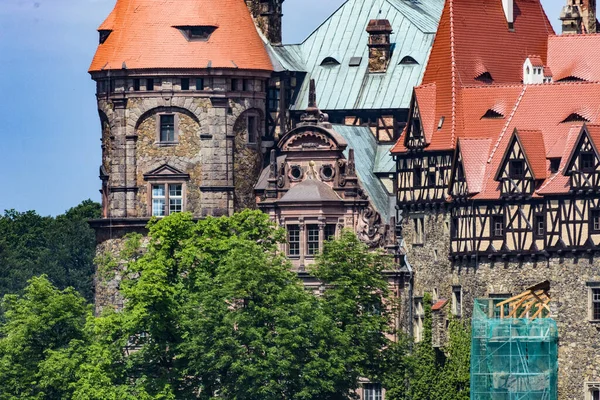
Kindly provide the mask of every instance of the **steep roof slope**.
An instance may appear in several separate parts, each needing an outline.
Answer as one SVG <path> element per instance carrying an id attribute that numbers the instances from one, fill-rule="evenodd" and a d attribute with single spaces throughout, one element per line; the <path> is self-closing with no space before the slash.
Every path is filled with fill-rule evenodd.
<path id="1" fill-rule="evenodd" d="M 409 0 L 348 0 L 339 8 L 299 45 L 273 46 L 271 53 L 275 66 L 285 70 L 301 70 L 309 73 L 298 95 L 298 101 L 292 108 L 296 110 L 304 110 L 307 106 L 309 83 L 310 79 L 315 79 L 317 90 L 320 94 L 319 105 L 322 110 L 383 109 L 400 109 L 409 107 L 413 87 L 420 83 L 443 6 L 444 0 L 413 1 Z M 370 19 L 388 19 L 393 29 L 391 40 L 393 47 L 391 60 L 386 73 L 368 73 L 368 35 L 366 29 Z M 338 61 L 339 65 L 320 65 L 328 56 Z M 412 57 L 418 64 L 399 63 L 406 56 Z M 360 58 L 359 65 L 349 65 L 352 58 Z"/>
<path id="2" fill-rule="evenodd" d="M 515 18 L 513 28 L 509 30 L 501 0 L 447 0 L 442 15 L 422 84 L 436 84 L 437 94 L 435 121 L 445 116 L 445 122 L 441 129 L 437 130 L 429 143 L 428 150 L 450 150 L 456 145 L 457 133 L 462 130 L 462 110 L 459 105 L 460 88 L 467 86 L 485 86 L 491 84 L 520 83 L 522 79 L 522 65 L 529 54 L 540 54 L 545 62 L 547 48 L 548 36 L 554 32 L 544 12 L 539 0 L 515 0 Z M 404 139 L 400 138 L 393 151 L 402 152 Z"/>
<path id="3" fill-rule="evenodd" d="M 552 72 L 554 81 L 565 79 L 578 79 L 588 81 L 600 81 L 600 57 L 597 51 L 592 50 L 600 48 L 600 34 L 592 34 L 588 35 L 578 35 L 550 36 L 548 39 L 548 66 Z"/>
<path id="4" fill-rule="evenodd" d="M 270 59 L 258 34 L 245 3 L 241 0 L 118 0 L 112 12 L 99 28 L 100 31 L 112 31 L 105 42 L 100 44 L 90 67 L 90 72 L 105 70 L 122 69 L 124 65 L 129 69 L 180 69 L 233 68 L 263 70 L 272 70 Z M 217 27 L 206 41 L 187 39 L 178 27 L 202 27 Z"/>

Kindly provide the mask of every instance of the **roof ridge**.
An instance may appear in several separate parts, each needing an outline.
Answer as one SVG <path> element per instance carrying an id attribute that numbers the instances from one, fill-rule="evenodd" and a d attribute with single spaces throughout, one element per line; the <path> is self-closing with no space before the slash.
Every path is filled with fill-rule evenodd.
<path id="1" fill-rule="evenodd" d="M 549 35 L 549 38 L 560 38 L 569 39 L 587 37 L 600 36 L 600 33 L 584 33 L 572 35 L 569 35 L 557 34 L 553 34 Z"/>
<path id="2" fill-rule="evenodd" d="M 451 147 L 454 148 L 456 140 L 455 141 L 456 127 L 456 64 L 455 49 L 454 14 L 454 7 L 453 9 L 454 0 L 448 0 L 449 2 L 450 33 L 450 44 L 451 66 L 451 82 L 452 98 L 451 119 L 452 117 L 451 126 Z"/>
<path id="3" fill-rule="evenodd" d="M 523 89 L 516 102 L 511 112 L 503 129 L 496 142 L 488 159 L 488 163 L 491 163 L 492 159 L 502 140 L 511 123 L 516 111 L 520 104 L 522 100 L 527 89 L 528 85 L 523 85 Z"/>
<path id="4" fill-rule="evenodd" d="M 499 88 L 513 88 L 525 86 L 521 83 L 500 83 L 496 84 L 494 83 L 492 84 L 486 85 L 482 85 L 468 84 L 461 87 L 461 89 L 480 89 Z"/>

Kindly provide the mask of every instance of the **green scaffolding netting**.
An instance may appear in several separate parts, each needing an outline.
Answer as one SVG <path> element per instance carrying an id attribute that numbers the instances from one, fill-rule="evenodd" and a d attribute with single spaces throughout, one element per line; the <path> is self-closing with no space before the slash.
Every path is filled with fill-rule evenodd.
<path id="1" fill-rule="evenodd" d="M 542 318 L 531 320 L 524 318 L 499 318 L 499 308 L 494 306 L 503 299 L 475 299 L 472 321 L 471 367 L 471 400 L 557 400 L 558 350 L 558 333 L 555 321 L 550 318 Z"/>

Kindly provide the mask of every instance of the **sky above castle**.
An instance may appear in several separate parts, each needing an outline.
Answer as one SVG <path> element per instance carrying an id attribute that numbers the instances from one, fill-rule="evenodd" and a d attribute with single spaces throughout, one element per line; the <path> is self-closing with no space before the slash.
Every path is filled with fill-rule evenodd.
<path id="1" fill-rule="evenodd" d="M 87 71 L 96 48 L 98 39 L 97 28 L 114 6 L 115 0 L 0 0 L 0 94 L 0 139 L 0 209 L 34 210 L 43 215 L 56 215 L 88 198 L 99 201 L 100 129 L 95 97 L 95 86 Z M 286 0 L 284 4 L 284 43 L 300 42 L 345 0 Z M 561 0 L 541 0 L 556 31 L 560 32 L 559 12 L 565 2 Z"/>

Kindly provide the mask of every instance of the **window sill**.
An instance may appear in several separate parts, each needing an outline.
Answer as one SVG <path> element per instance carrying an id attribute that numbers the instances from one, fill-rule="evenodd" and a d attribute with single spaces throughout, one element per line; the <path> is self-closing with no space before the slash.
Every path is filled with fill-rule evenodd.
<path id="1" fill-rule="evenodd" d="M 588 320 L 589 323 L 594 324 L 600 324 L 600 320 Z"/>
<path id="2" fill-rule="evenodd" d="M 172 142 L 164 142 L 156 141 L 154 144 L 159 147 L 172 147 L 178 145 L 179 143 L 178 141 Z"/>

